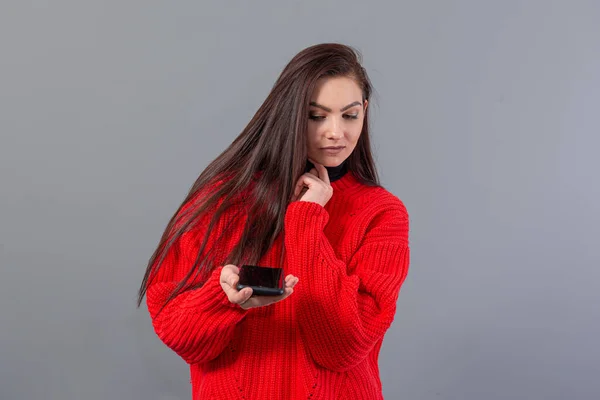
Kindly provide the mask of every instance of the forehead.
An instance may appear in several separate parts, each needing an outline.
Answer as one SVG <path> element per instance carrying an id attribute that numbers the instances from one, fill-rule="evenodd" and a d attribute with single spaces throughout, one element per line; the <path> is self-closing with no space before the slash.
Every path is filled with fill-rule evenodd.
<path id="1" fill-rule="evenodd" d="M 310 100 L 326 106 L 337 107 L 342 107 L 355 101 L 362 101 L 362 90 L 354 79 L 347 77 L 327 77 L 319 79 Z"/>

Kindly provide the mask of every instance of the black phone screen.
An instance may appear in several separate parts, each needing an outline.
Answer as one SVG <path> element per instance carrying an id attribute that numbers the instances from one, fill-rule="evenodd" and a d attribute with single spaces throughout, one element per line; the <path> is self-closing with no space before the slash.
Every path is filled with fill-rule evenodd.
<path id="1" fill-rule="evenodd" d="M 240 268 L 238 286 L 237 284 L 238 291 L 244 287 L 252 287 L 255 294 L 270 295 L 268 294 L 278 295 L 283 293 L 282 274 L 282 268 L 277 268 L 249 265 L 244 265 Z"/>

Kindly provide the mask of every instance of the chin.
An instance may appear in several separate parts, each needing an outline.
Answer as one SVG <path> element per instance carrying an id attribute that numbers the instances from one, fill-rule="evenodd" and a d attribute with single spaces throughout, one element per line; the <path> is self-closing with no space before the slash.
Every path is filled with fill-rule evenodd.
<path id="1" fill-rule="evenodd" d="M 312 159 L 326 167 L 336 167 L 340 165 L 347 159 L 349 155 L 340 155 L 342 154 L 334 156 L 316 157 L 309 157 Z"/>

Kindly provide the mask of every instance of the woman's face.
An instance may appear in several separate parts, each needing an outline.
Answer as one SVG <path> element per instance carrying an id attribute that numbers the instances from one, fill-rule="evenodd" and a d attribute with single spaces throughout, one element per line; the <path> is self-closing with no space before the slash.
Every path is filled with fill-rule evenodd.
<path id="1" fill-rule="evenodd" d="M 308 157 L 321 164 L 328 167 L 334 167 L 339 165 L 348 158 L 356 146 L 361 133 L 368 101 L 362 101 L 362 91 L 354 79 L 346 77 L 321 78 L 312 94 L 310 103 L 308 127 Z"/>

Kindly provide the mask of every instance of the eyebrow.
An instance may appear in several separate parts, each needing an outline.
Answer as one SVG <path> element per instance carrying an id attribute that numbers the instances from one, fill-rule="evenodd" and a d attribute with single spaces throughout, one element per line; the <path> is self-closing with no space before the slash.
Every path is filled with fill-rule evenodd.
<path id="1" fill-rule="evenodd" d="M 317 103 L 313 101 L 311 101 L 310 104 L 312 106 L 322 109 L 327 112 L 331 112 L 333 110 L 332 109 Z M 340 113 L 341 112 L 345 111 L 350 108 L 358 105 L 362 105 L 362 102 L 356 101 L 340 109 Z"/>

